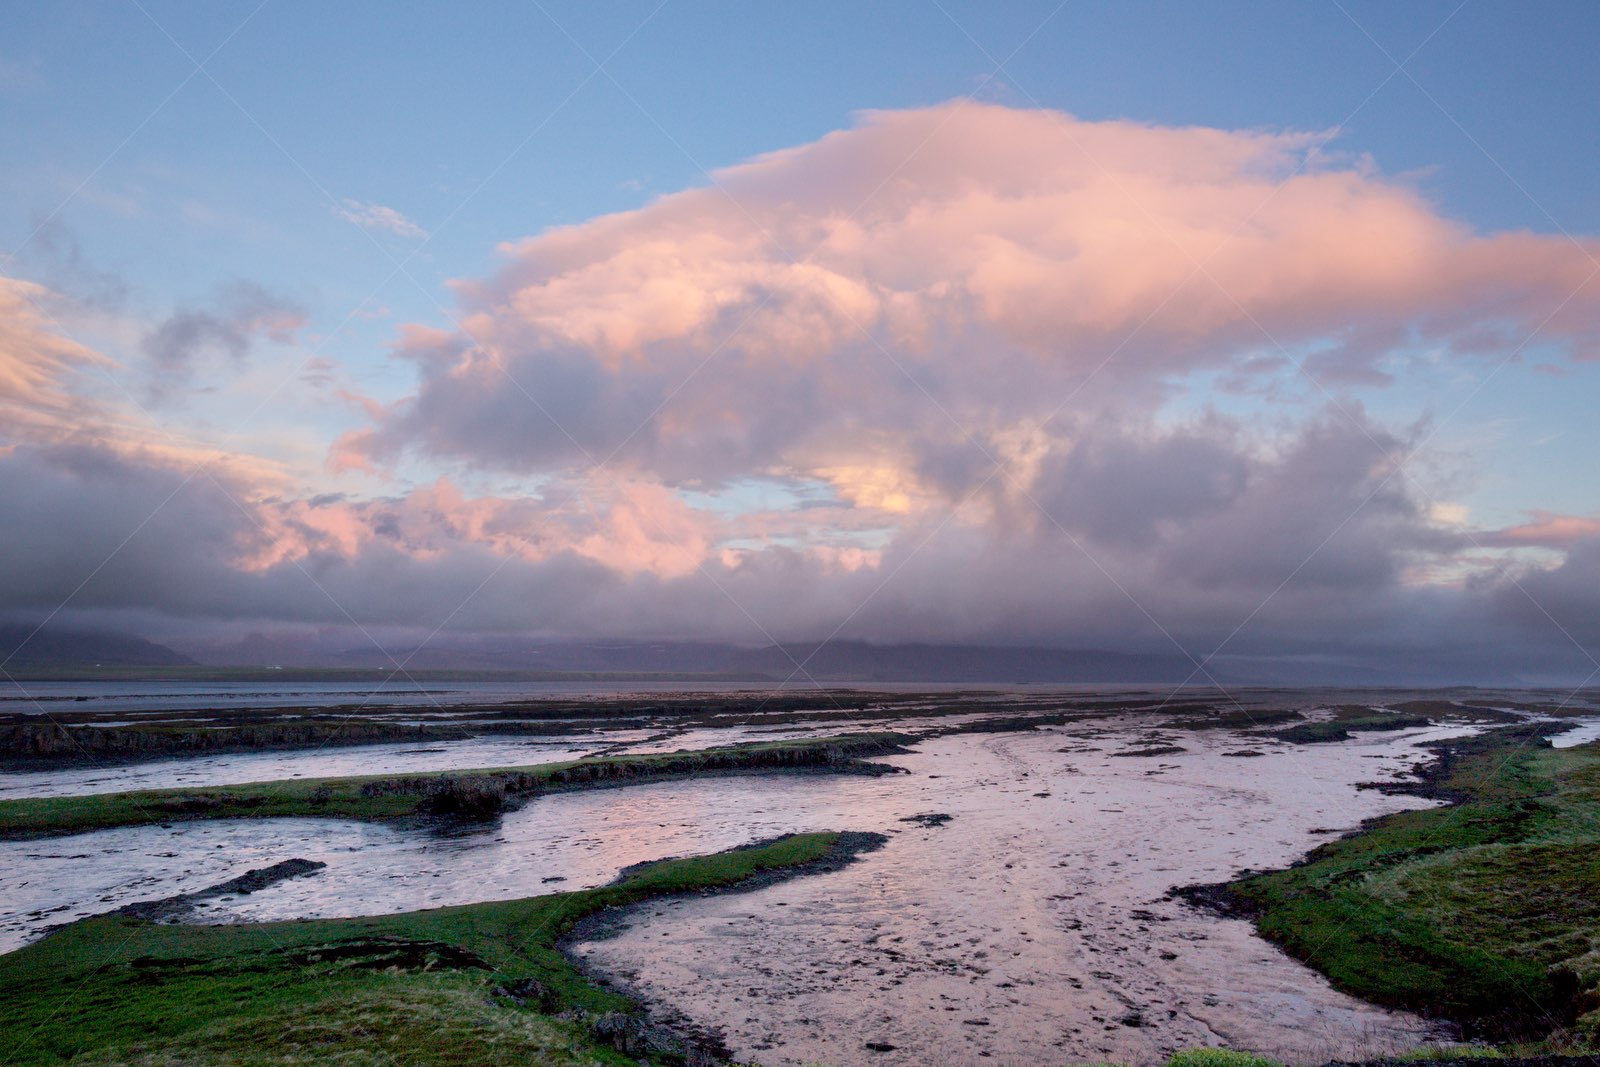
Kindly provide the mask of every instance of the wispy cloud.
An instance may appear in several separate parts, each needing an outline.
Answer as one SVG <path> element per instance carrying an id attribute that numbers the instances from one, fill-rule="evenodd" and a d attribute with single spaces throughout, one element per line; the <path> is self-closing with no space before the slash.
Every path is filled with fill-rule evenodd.
<path id="1" fill-rule="evenodd" d="M 406 238 L 421 239 L 428 237 L 428 232 L 415 222 L 397 210 L 387 206 L 346 198 L 334 211 L 338 217 L 367 229 L 392 233 Z"/>
<path id="2" fill-rule="evenodd" d="M 279 344 L 291 343 L 294 332 L 306 324 L 305 312 L 291 300 L 252 283 L 238 281 L 220 291 L 212 307 L 180 307 L 144 336 L 139 345 L 154 374 L 147 395 L 152 402 L 163 402 L 181 393 L 198 367 L 206 363 L 241 363 L 257 339 L 264 338 Z"/>

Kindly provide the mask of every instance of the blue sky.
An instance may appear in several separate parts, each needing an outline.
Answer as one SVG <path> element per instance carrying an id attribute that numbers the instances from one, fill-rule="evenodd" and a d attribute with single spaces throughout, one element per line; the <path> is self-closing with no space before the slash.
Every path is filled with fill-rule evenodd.
<path id="1" fill-rule="evenodd" d="M 507 367 L 539 382 L 557 357 L 528 355 L 503 306 L 455 289 L 454 280 L 494 287 L 556 254 L 551 243 L 501 248 L 564 226 L 587 241 L 607 215 L 644 209 L 641 234 L 720 169 L 873 125 L 864 113 L 912 114 L 963 98 L 1016 113 L 1059 115 L 1091 137 L 1123 120 L 1169 134 L 1197 126 L 1234 137 L 1308 135 L 1293 174 L 1337 171 L 1376 190 L 1411 190 L 1430 221 L 1481 238 L 1528 230 L 1551 255 L 1591 255 L 1600 216 L 1592 178 L 1600 164 L 1600 77 L 1592 63 L 1600 10 L 1590 3 L 1014 4 L 917 3 L 778 5 L 714 3 L 431 5 L 129 2 L 8 6 L 0 16 L 0 104 L 10 136 L 0 142 L 0 275 L 38 283 L 65 302 L 39 324 L 110 359 L 64 384 L 87 406 L 185 441 L 275 465 L 281 482 L 242 496 L 283 502 L 340 492 L 353 502 L 399 499 L 444 477 L 470 501 L 542 498 L 576 478 L 570 461 L 476 449 L 444 422 L 423 427 L 419 411 L 445 408 L 443 385 L 395 348 L 407 323 L 459 336 L 473 313 L 507 345 Z M 1507 328 L 1498 310 L 1468 330 L 1455 304 L 1413 310 L 1367 373 L 1322 378 L 1301 370 L 1344 339 L 1319 326 L 1282 344 L 1259 336 L 1119 389 L 1118 410 L 1153 441 L 1220 419 L 1254 434 L 1252 464 L 1291 454 L 1300 429 L 1333 410 L 1372 441 L 1386 432 L 1423 446 L 1405 477 L 1417 511 L 1482 535 L 1474 548 L 1395 566 L 1460 580 L 1508 565 L 1561 568 L 1572 538 L 1505 534 L 1544 515 L 1595 518 L 1596 370 L 1578 351 L 1581 333 L 1527 331 L 1486 358 L 1459 358 L 1483 331 Z M 839 454 L 807 448 L 753 456 L 732 475 L 688 472 L 692 457 L 629 460 L 630 485 L 745 526 L 704 535 L 700 559 L 733 567 L 721 549 L 822 544 L 831 552 L 923 543 L 932 499 L 952 515 L 962 501 L 934 487 L 951 460 L 921 437 L 873 435 Z M 371 432 L 361 466 L 329 464 L 342 438 Z M 856 511 L 819 531 L 798 520 L 833 503 Z M 1284 366 L 1241 379 L 1250 348 Z M 621 557 L 582 535 L 579 554 L 615 566 Z M 1001 400 L 970 415 L 1027 422 Z M 937 402 L 944 377 L 905 376 Z M 822 221 L 849 213 L 844 202 L 812 208 Z M 830 607 L 798 629 L 830 629 Z M 1428 332 L 1453 315 L 1450 342 Z M 998 429 L 985 454 L 1014 446 Z M 636 355 L 659 370 L 677 356 Z M 577 322 L 598 307 L 561 306 Z M 582 492 L 586 515 L 611 515 Z M 783 388 L 825 388 L 810 377 Z M 1495 285 L 1516 287 L 1515 265 Z"/>
<path id="2" fill-rule="evenodd" d="M 1419 172 L 1444 213 L 1486 227 L 1593 233 L 1600 224 L 1591 178 L 1600 162 L 1592 47 L 1600 31 L 1600 11 L 1586 3 L 1151 4 L 558 4 L 481 5 L 469 18 L 443 5 L 310 5 L 123 3 L 12 5 L 5 15 L 5 107 L 14 136 L 5 145 L 7 248 L 19 245 L 39 215 L 61 208 L 90 252 L 137 268 L 157 294 L 196 285 L 193 257 L 281 284 L 327 284 L 330 302 L 381 279 L 385 262 L 357 233 L 328 232 L 327 196 L 393 205 L 434 234 L 424 265 L 430 280 L 485 268 L 495 242 L 625 208 L 705 180 L 703 170 L 813 139 L 846 124 L 856 109 L 922 106 L 965 95 L 1061 109 L 1087 119 L 1126 118 L 1162 124 L 1344 131 L 1332 147 L 1374 156 L 1387 173 Z M 173 234 L 173 205 L 193 202 L 236 224 L 230 233 Z M 137 203 L 151 212 L 141 225 L 120 215 Z"/>

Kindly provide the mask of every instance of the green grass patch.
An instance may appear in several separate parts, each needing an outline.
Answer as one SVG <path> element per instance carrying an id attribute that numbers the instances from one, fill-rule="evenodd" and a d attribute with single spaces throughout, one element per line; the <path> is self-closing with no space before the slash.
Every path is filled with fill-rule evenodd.
<path id="1" fill-rule="evenodd" d="M 1171 1056 L 1166 1067 L 1283 1067 L 1281 1062 L 1248 1053 L 1208 1047 L 1180 1051 Z"/>
<path id="2" fill-rule="evenodd" d="M 1300 723 L 1277 732 L 1272 736 L 1297 744 L 1327 743 L 1347 740 L 1356 732 L 1394 731 L 1430 726 L 1432 722 L 1428 715 L 1410 711 L 1386 711 L 1358 705 L 1340 705 L 1334 709 L 1334 716 L 1329 720 Z"/>
<path id="3" fill-rule="evenodd" d="M 1499 1060 L 1512 1055 L 1514 1050 L 1509 1051 L 1496 1046 L 1476 1044 L 1429 1044 L 1404 1052 L 1393 1058 L 1407 1062 L 1426 1063 L 1440 1060 L 1453 1061 L 1468 1059 Z"/>
<path id="4" fill-rule="evenodd" d="M 554 1015 L 574 1009 L 595 1015 L 632 1009 L 625 998 L 592 985 L 559 951 L 558 942 L 581 918 L 662 895 L 730 888 L 765 872 L 798 871 L 865 846 L 860 835 L 810 833 L 708 856 L 664 861 L 634 870 L 616 884 L 591 890 L 377 917 L 222 926 L 163 925 L 122 917 L 85 919 L 0 959 L 0 1056 L 7 1064 L 388 1064 L 465 1065 L 523 1062 L 562 1065 L 637 1064 L 596 1038 L 588 1026 Z"/>
<path id="5" fill-rule="evenodd" d="M 1207 730 L 1244 730 L 1284 725 L 1298 722 L 1304 717 L 1301 712 L 1291 709 L 1274 709 L 1258 708 L 1206 714 L 1196 714 L 1160 723 L 1158 728 L 1165 729 Z"/>
<path id="6" fill-rule="evenodd" d="M 419 816 L 489 817 L 528 798 L 547 792 L 644 782 L 719 772 L 797 769 L 870 770 L 864 758 L 900 751 L 904 735 L 881 733 L 737 745 L 685 752 L 597 758 L 521 767 L 315 779 L 299 779 L 235 785 L 0 801 L 0 839 L 34 838 L 124 826 L 156 824 L 196 819 L 327 816 L 379 821 Z"/>

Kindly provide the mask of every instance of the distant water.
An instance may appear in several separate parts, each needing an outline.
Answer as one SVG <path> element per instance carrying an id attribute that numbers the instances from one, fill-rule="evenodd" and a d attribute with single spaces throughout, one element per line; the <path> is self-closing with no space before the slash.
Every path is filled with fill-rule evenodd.
<path id="1" fill-rule="evenodd" d="M 682 691 L 684 683 L 628 683 L 489 681 L 411 682 L 403 680 L 351 681 L 300 681 L 289 678 L 281 682 L 155 681 L 99 681 L 17 682 L 0 691 L 0 711 L 49 713 L 61 708 L 89 711 L 135 711 L 267 707 L 333 707 L 366 704 L 374 706 L 454 706 L 542 697 L 601 697 L 638 692 Z"/>
<path id="2" fill-rule="evenodd" d="M 1584 719 L 1575 727 L 1565 732 L 1555 735 L 1550 739 L 1553 747 L 1558 748 L 1567 748 L 1600 740 L 1600 720 Z"/>
<path id="3" fill-rule="evenodd" d="M 0 686 L 0 712 L 53 713 L 59 709 L 109 712 L 282 707 L 320 708 L 365 705 L 376 707 L 448 707 L 549 698 L 608 698 L 640 694 L 724 693 L 815 690 L 867 690 L 889 693 L 988 691 L 1019 692 L 1169 692 L 1172 687 L 1041 684 L 801 682 L 787 684 L 744 681 L 477 681 L 411 682 L 402 680 L 311 682 L 289 678 L 279 682 L 147 681 L 105 681 L 13 682 Z"/>

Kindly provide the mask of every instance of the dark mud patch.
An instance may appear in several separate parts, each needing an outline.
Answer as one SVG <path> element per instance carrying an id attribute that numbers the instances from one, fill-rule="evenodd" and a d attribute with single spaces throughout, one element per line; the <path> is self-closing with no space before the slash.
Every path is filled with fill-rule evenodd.
<path id="1" fill-rule="evenodd" d="M 1172 745 L 1152 745 L 1144 747 L 1137 748 L 1111 753 L 1112 757 L 1154 757 L 1172 755 L 1185 754 L 1188 750 L 1180 746 Z"/>
<path id="2" fill-rule="evenodd" d="M 132 903 L 113 910 L 110 914 L 127 916 L 151 921 L 172 922 L 185 918 L 201 902 L 225 896 L 244 895 L 259 891 L 291 878 L 315 874 L 327 866 L 325 862 L 294 858 L 267 867 L 252 869 L 240 876 L 192 893 L 180 894 L 158 900 Z"/>
<path id="3" fill-rule="evenodd" d="M 177 816 L 195 816 L 217 811 L 226 806 L 241 807 L 247 809 L 258 807 L 265 801 L 262 797 L 242 797 L 228 792 L 212 795 L 184 795 L 160 800 L 152 805 L 153 810 L 165 814 Z"/>
<path id="4" fill-rule="evenodd" d="M 1262 911 L 1248 899 L 1232 891 L 1232 882 L 1197 884 L 1174 887 L 1168 891 L 1167 898 L 1182 902 L 1199 911 L 1219 917 L 1252 920 Z M 1237 878 L 1243 878 L 1254 872 L 1239 872 Z"/>
<path id="5" fill-rule="evenodd" d="M 952 821 L 953 817 L 946 813 L 924 813 L 900 818 L 899 822 L 911 824 L 926 828 L 936 828 L 941 827 Z M 1035 794 L 1036 796 L 1049 794 Z"/>
<path id="6" fill-rule="evenodd" d="M 405 970 L 455 970 L 472 969 L 491 970 L 492 966 L 478 955 L 466 949 L 440 941 L 377 937 L 370 937 L 301 949 L 285 954 L 288 961 L 299 966 L 313 966 L 328 972 L 369 970 L 376 971 L 394 968 Z"/>

